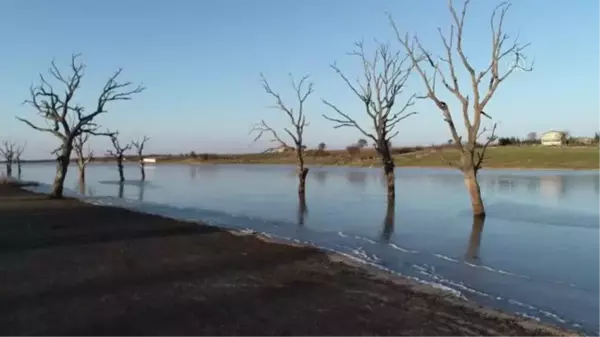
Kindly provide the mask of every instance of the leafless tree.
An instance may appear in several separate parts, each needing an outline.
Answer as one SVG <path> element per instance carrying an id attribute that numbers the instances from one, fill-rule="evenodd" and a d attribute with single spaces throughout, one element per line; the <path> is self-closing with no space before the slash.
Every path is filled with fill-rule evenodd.
<path id="1" fill-rule="evenodd" d="M 118 133 L 113 133 L 110 137 L 114 150 L 108 150 L 107 155 L 114 157 L 116 161 L 119 174 L 119 180 L 121 183 L 125 181 L 124 175 L 123 162 L 125 152 L 131 149 L 132 145 L 129 143 L 123 146 L 120 143 L 118 139 Z"/>
<path id="2" fill-rule="evenodd" d="M 334 110 L 341 117 L 335 118 L 324 115 L 326 119 L 336 123 L 335 128 L 346 127 L 351 127 L 356 129 L 364 135 L 374 141 L 376 150 L 382 162 L 387 182 L 388 203 L 395 199 L 395 176 L 394 172 L 395 164 L 391 153 L 390 140 L 399 134 L 394 130 L 399 122 L 416 113 L 407 111 L 415 102 L 415 95 L 410 96 L 401 106 L 396 105 L 398 99 L 402 94 L 407 80 L 413 67 L 404 65 L 408 58 L 402 57 L 399 52 L 392 51 L 388 44 L 378 43 L 373 57 L 366 56 L 363 42 L 359 42 L 355 44 L 356 49 L 349 54 L 359 58 L 363 69 L 362 80 L 357 80 L 358 84 L 353 84 L 348 77 L 334 64 L 330 66 L 343 80 L 364 105 L 366 114 L 370 117 L 374 132 L 370 131 L 329 101 L 323 100 L 325 104 Z"/>
<path id="3" fill-rule="evenodd" d="M 26 142 L 21 143 L 23 144 L 17 145 L 15 147 L 15 151 L 14 158 L 17 165 L 17 173 L 18 179 L 21 179 L 22 175 L 22 160 L 21 162 L 22 155 L 26 147 Z"/>
<path id="4" fill-rule="evenodd" d="M 0 154 L 4 159 L 6 167 L 6 174 L 8 177 L 12 177 L 12 166 L 15 159 L 15 154 L 17 147 L 15 142 L 9 140 L 5 140 L 1 145 L 0 150 Z"/>
<path id="5" fill-rule="evenodd" d="M 82 133 L 98 134 L 99 125 L 94 122 L 97 116 L 106 112 L 109 104 L 116 101 L 130 100 L 134 94 L 141 93 L 145 88 L 141 86 L 133 87 L 131 82 L 118 82 L 122 70 L 118 69 L 107 81 L 101 91 L 93 108 L 86 112 L 83 106 L 75 102 L 75 97 L 81 85 L 85 67 L 78 59 L 80 55 L 74 54 L 71 59 L 69 74 L 63 74 L 53 60 L 49 70 L 50 78 L 58 84 L 62 89 L 55 88 L 41 73 L 39 77 L 39 84 L 30 88 L 30 99 L 24 102 L 36 109 L 39 116 L 43 118 L 47 125 L 43 126 L 37 125 L 26 119 L 18 117 L 16 118 L 36 130 L 53 134 L 60 140 L 60 145 L 53 153 L 57 153 L 57 165 L 56 174 L 50 196 L 56 198 L 63 197 L 63 187 L 73 147 L 74 138 Z"/>
<path id="6" fill-rule="evenodd" d="M 482 165 L 488 145 L 496 139 L 494 123 L 490 130 L 482 126 L 482 117 L 492 118 L 483 111 L 497 90 L 499 85 L 517 70 L 526 71 L 533 70 L 530 66 L 525 65 L 526 59 L 523 53 L 529 44 L 522 45 L 517 40 L 507 45 L 509 37 L 504 31 L 503 22 L 510 5 L 504 2 L 497 6 L 491 16 L 490 24 L 491 30 L 491 52 L 489 64 L 481 71 L 477 71 L 464 53 L 464 26 L 467 9 L 470 1 L 466 0 L 460 14 L 455 10 L 452 0 L 448 0 L 448 6 L 453 21 L 448 36 L 438 29 L 445 54 L 435 60 L 430 52 L 425 49 L 417 37 L 409 38 L 408 34 L 402 36 L 391 17 L 390 21 L 400 44 L 404 47 L 425 87 L 427 92 L 423 97 L 435 102 L 450 130 L 455 148 L 460 152 L 460 162 L 451 162 L 444 159 L 449 165 L 457 167 L 463 172 L 465 183 L 470 195 L 474 215 L 485 216 L 485 210 L 480 191 L 477 174 Z M 466 141 L 459 135 L 450 110 L 450 105 L 443 101 L 436 90 L 436 83 L 438 78 L 446 89 L 458 99 L 462 113 L 462 117 L 467 135 Z M 466 95 L 459 83 L 458 72 L 455 56 L 468 72 L 472 93 Z M 512 62 L 503 72 L 501 63 L 510 57 Z M 477 140 L 488 132 L 487 140 L 479 147 Z M 483 93 L 480 87 L 487 82 L 487 91 Z M 426 66 L 431 68 L 430 72 L 425 71 Z M 446 65 L 444 71 L 441 64 Z"/>
<path id="7" fill-rule="evenodd" d="M 73 148 L 77 157 L 76 162 L 79 169 L 79 182 L 83 185 L 85 181 L 85 173 L 86 167 L 89 162 L 93 160 L 93 151 L 87 145 L 87 151 L 85 148 L 88 143 L 90 137 L 90 133 L 79 133 L 73 140 Z"/>
<path id="8" fill-rule="evenodd" d="M 143 154 L 143 152 L 145 144 L 150 138 L 146 136 L 142 136 L 144 137 L 138 141 L 133 141 L 132 144 L 135 149 L 138 156 L 140 166 L 141 178 L 142 181 L 145 181 L 145 164 Z"/>
<path id="9" fill-rule="evenodd" d="M 527 135 L 527 139 L 530 141 L 535 141 L 537 138 L 537 133 L 535 132 L 529 132 Z"/>
<path id="10" fill-rule="evenodd" d="M 286 127 L 283 129 L 289 136 L 292 140 L 294 145 L 297 159 L 297 171 L 299 183 L 298 188 L 298 194 L 301 199 L 305 197 L 305 191 L 306 179 L 309 169 L 304 166 L 304 152 L 305 146 L 303 142 L 304 128 L 308 125 L 304 109 L 305 100 L 314 92 L 312 81 L 307 83 L 308 76 L 302 77 L 300 81 L 296 82 L 290 73 L 291 83 L 296 95 L 298 103 L 297 110 L 284 103 L 281 95 L 273 90 L 263 75 L 261 73 L 261 78 L 264 90 L 275 99 L 275 105 L 272 107 L 282 111 L 286 114 L 290 121 L 292 129 Z M 273 138 L 270 140 L 279 144 L 285 148 L 289 148 L 286 142 L 282 140 L 274 129 L 267 125 L 264 120 L 253 128 L 251 132 L 257 133 L 255 141 L 259 139 L 266 134 L 270 134 Z"/>

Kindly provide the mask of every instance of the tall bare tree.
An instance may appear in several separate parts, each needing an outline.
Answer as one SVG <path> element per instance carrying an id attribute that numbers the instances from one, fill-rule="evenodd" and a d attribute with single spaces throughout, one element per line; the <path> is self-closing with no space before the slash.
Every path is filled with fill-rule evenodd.
<path id="1" fill-rule="evenodd" d="M 399 122 L 416 113 L 407 111 L 414 103 L 416 96 L 412 95 L 400 106 L 395 105 L 402 94 L 407 80 L 411 72 L 412 65 L 405 65 L 408 57 L 401 57 L 400 53 L 391 50 L 388 44 L 378 43 L 373 56 L 369 57 L 365 52 L 363 42 L 357 42 L 354 51 L 348 54 L 359 58 L 363 70 L 362 79 L 353 84 L 349 79 L 335 64 L 331 65 L 332 69 L 341 77 L 346 84 L 364 105 L 366 115 L 370 118 L 373 131 L 359 124 L 356 120 L 327 100 L 322 101 L 340 116 L 335 118 L 324 115 L 326 119 L 336 123 L 335 128 L 350 127 L 357 129 L 365 136 L 373 140 L 375 144 L 375 148 L 382 162 L 387 182 L 387 191 L 388 203 L 395 199 L 395 175 L 394 171 L 395 165 L 391 153 L 391 139 L 399 134 L 394 130 Z"/>
<path id="2" fill-rule="evenodd" d="M 116 161 L 119 174 L 119 180 L 121 183 L 125 181 L 124 174 L 123 161 L 125 152 L 131 149 L 132 145 L 129 143 L 123 146 L 120 143 L 118 139 L 118 133 L 113 133 L 110 137 L 114 150 L 108 150 L 107 153 L 110 156 L 114 157 Z"/>
<path id="3" fill-rule="evenodd" d="M 79 183 L 84 185 L 85 181 L 85 173 L 86 167 L 89 162 L 93 160 L 93 151 L 89 148 L 88 141 L 90 137 L 90 133 L 81 133 L 74 137 L 73 146 L 75 152 L 77 157 L 76 159 L 77 165 L 79 169 Z M 87 149 L 85 148 L 87 144 Z"/>
<path id="4" fill-rule="evenodd" d="M 17 165 L 17 175 L 18 179 L 21 179 L 22 175 L 22 160 L 21 162 L 22 155 L 26 147 L 26 142 L 23 142 L 22 144 L 16 145 L 15 150 L 14 158 Z"/>
<path id="5" fill-rule="evenodd" d="M 15 154 L 17 147 L 15 142 L 9 140 L 5 140 L 1 145 L 0 150 L 0 154 L 4 159 L 6 167 L 6 174 L 8 177 L 12 177 L 12 166 L 15 159 Z"/>
<path id="6" fill-rule="evenodd" d="M 56 198 L 62 198 L 64 183 L 73 148 L 73 142 L 76 136 L 82 133 L 97 133 L 99 126 L 94 121 L 97 116 L 107 112 L 108 104 L 117 101 L 130 100 L 134 94 L 141 93 L 145 88 L 141 86 L 133 87 L 131 82 L 119 82 L 118 79 L 123 69 L 118 69 L 107 81 L 101 91 L 93 108 L 86 111 L 82 105 L 75 102 L 75 97 L 81 85 L 85 67 L 78 59 L 80 54 L 74 54 L 71 59 L 69 74 L 63 74 L 53 60 L 49 69 L 50 79 L 56 82 L 62 89 L 55 88 L 41 73 L 39 77 L 39 84 L 30 88 L 30 99 L 24 102 L 36 109 L 39 116 L 43 118 L 46 123 L 46 127 L 37 125 L 24 118 L 16 118 L 36 130 L 53 134 L 60 140 L 60 146 L 54 151 L 57 155 L 57 163 L 56 174 L 50 196 Z"/>
<path id="7" fill-rule="evenodd" d="M 463 172 L 465 184 L 469 192 L 472 205 L 473 214 L 477 216 L 485 216 L 485 210 L 480 191 L 477 175 L 482 165 L 488 145 L 496 139 L 494 123 L 490 130 L 482 126 L 482 117 L 492 118 L 484 112 L 484 110 L 502 83 L 517 70 L 532 71 L 532 67 L 526 65 L 526 59 L 523 53 L 529 44 L 521 44 L 516 40 L 508 44 L 509 37 L 504 31 L 503 22 L 510 5 L 503 2 L 494 9 L 490 19 L 491 35 L 491 52 L 489 64 L 479 73 L 468 59 L 464 51 L 464 26 L 469 0 L 465 1 L 460 15 L 454 7 L 452 0 L 447 1 L 452 20 L 452 24 L 448 35 L 438 29 L 445 53 L 435 60 L 419 41 L 418 37 L 409 38 L 408 34 L 402 36 L 391 17 L 390 21 L 400 44 L 404 47 L 424 84 L 427 92 L 423 97 L 435 102 L 450 130 L 455 148 L 460 152 L 460 162 L 450 162 L 444 159 L 449 164 L 458 168 Z M 466 141 L 458 132 L 450 110 L 450 105 L 441 99 L 436 89 L 436 81 L 438 76 L 446 90 L 456 97 L 459 103 L 466 132 Z M 459 80 L 456 57 L 469 74 L 471 93 L 466 93 Z M 486 142 L 481 147 L 476 141 L 489 131 Z M 486 92 L 481 91 L 482 83 L 487 83 Z M 509 57 L 511 62 L 506 68 L 503 64 Z M 430 73 L 425 71 L 426 66 L 430 68 Z M 441 64 L 446 65 L 443 70 Z"/>
<path id="8" fill-rule="evenodd" d="M 145 181 L 145 164 L 143 154 L 143 152 L 145 144 L 150 138 L 146 136 L 143 136 L 143 138 L 137 141 L 133 141 L 132 144 L 135 149 L 138 156 L 140 168 L 141 178 L 142 181 Z"/>
<path id="9" fill-rule="evenodd" d="M 305 147 L 303 142 L 304 128 L 308 125 L 304 109 L 305 100 L 314 92 L 313 83 L 311 82 L 306 83 L 309 77 L 304 75 L 299 82 L 295 81 L 291 74 L 290 75 L 292 86 L 295 92 L 298 103 L 296 110 L 283 102 L 280 94 L 272 90 L 265 77 L 261 74 L 261 78 L 264 90 L 275 99 L 275 104 L 273 107 L 283 111 L 288 117 L 290 121 L 292 129 L 286 127 L 283 130 L 289 135 L 293 142 L 295 149 L 297 160 L 297 171 L 299 183 L 298 186 L 298 193 L 301 198 L 304 198 L 305 194 L 306 177 L 308 173 L 309 169 L 304 166 L 304 151 Z M 285 148 L 289 148 L 286 142 L 282 140 L 274 129 L 268 126 L 264 120 L 252 129 L 251 132 L 257 133 L 255 141 L 259 139 L 267 133 L 273 136 L 272 141 L 277 143 Z"/>

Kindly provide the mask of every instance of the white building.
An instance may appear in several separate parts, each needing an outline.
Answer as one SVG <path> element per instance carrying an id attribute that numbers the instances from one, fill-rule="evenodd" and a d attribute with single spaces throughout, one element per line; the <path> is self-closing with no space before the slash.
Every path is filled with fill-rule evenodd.
<path id="1" fill-rule="evenodd" d="M 560 146 L 565 144 L 566 137 L 565 136 L 564 132 L 558 131 L 550 131 L 543 133 L 540 139 L 541 141 L 541 145 L 548 146 Z"/>

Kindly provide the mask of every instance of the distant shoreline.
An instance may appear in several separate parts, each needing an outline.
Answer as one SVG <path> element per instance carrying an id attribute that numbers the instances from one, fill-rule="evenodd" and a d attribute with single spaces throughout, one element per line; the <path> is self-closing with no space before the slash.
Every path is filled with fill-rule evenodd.
<path id="1" fill-rule="evenodd" d="M 488 148 L 482 169 L 526 169 L 549 170 L 600 170 L 600 150 L 597 146 L 575 147 L 510 146 Z M 156 159 L 156 163 L 150 163 L 146 165 L 181 164 L 246 164 L 295 165 L 296 157 L 294 153 L 280 153 L 221 154 L 200 153 L 202 154 L 191 153 L 186 155 L 167 155 L 149 154 L 144 157 Z M 346 151 L 341 150 L 323 151 L 308 150 L 304 155 L 305 165 L 312 167 L 382 167 L 376 152 L 372 149 L 363 149 L 360 153 L 351 155 Z M 452 168 L 440 158 L 441 153 L 449 161 L 458 162 L 460 157 L 459 152 L 453 149 L 440 149 L 434 148 L 420 149 L 398 148 L 393 153 L 394 160 L 397 168 L 409 167 L 416 168 Z M 54 160 L 38 160 L 34 161 L 23 161 L 22 164 L 49 163 L 54 163 Z M 114 162 L 111 158 L 99 158 L 91 163 L 109 163 Z M 138 164 L 138 160 L 130 156 L 126 162 Z"/>

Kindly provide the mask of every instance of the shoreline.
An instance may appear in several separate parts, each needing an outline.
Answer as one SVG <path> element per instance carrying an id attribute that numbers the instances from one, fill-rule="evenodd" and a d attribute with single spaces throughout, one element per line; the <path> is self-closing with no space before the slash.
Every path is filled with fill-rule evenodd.
<path id="1" fill-rule="evenodd" d="M 90 212 L 104 210 L 117 213 L 129 212 L 132 218 L 140 217 L 177 225 L 185 227 L 193 227 L 197 230 L 222 233 L 236 237 L 240 246 L 236 249 L 244 247 L 241 243 L 251 240 L 262 241 L 270 247 L 278 246 L 282 252 L 306 251 L 322 257 L 326 270 L 341 268 L 343 278 L 344 282 L 356 282 L 367 288 L 377 285 L 384 284 L 379 290 L 384 299 L 401 294 L 423 299 L 425 304 L 419 315 L 433 315 L 432 325 L 439 324 L 436 314 L 438 306 L 448 309 L 451 315 L 455 314 L 462 323 L 458 324 L 457 330 L 442 330 L 448 327 L 440 326 L 425 326 L 419 328 L 424 330 L 408 330 L 413 334 L 421 334 L 414 331 L 421 331 L 425 334 L 452 334 L 458 331 L 462 334 L 529 334 L 554 335 L 577 334 L 571 331 L 531 319 L 499 311 L 495 309 L 482 307 L 471 301 L 459 298 L 449 292 L 427 284 L 423 284 L 411 279 L 391 272 L 381 268 L 357 261 L 350 257 L 341 254 L 305 244 L 298 244 L 285 240 L 271 237 L 252 231 L 252 233 L 218 227 L 200 222 L 189 222 L 177 220 L 158 215 L 151 215 L 115 207 L 90 205 L 78 200 L 69 198 L 64 200 L 51 201 L 56 204 L 70 204 L 75 208 L 80 207 L 89 208 Z M 24 190 L 20 187 L 9 187 L 13 189 L 18 188 L 22 193 L 12 191 L 15 196 L 25 194 L 40 199 L 43 195 Z M 320 331 L 320 334 L 337 334 L 331 331 Z M 378 329 L 368 330 L 364 333 L 376 333 Z M 344 290 L 343 286 L 335 285 L 336 290 Z M 390 330 L 391 334 L 399 334 L 397 330 Z M 318 270 L 322 274 L 321 267 L 316 267 L 313 271 Z M 142 330 L 136 330 L 137 333 L 144 334 Z M 0 192 L 7 187 L 0 186 Z M 404 308 L 410 312 L 416 309 Z M 5 190 L 0 196 L 7 195 Z M 247 254 L 255 254 L 252 250 Z M 398 329 L 403 329 L 400 323 Z M 293 334 L 303 334 L 294 331 Z M 387 303 L 387 299 L 382 302 Z"/>
<path id="2" fill-rule="evenodd" d="M 164 161 L 157 161 L 156 163 L 146 164 L 146 169 L 153 166 L 170 165 L 256 165 L 295 166 L 295 163 L 280 163 L 258 162 L 250 162 L 246 163 L 240 162 L 195 161 L 177 160 L 166 160 Z M 505 170 L 524 171 L 528 170 L 547 171 L 600 171 L 600 167 L 578 168 L 580 167 L 521 167 L 509 166 L 505 167 L 497 166 L 483 166 L 480 171 L 494 171 Z M 307 168 L 327 168 L 331 167 L 342 168 L 382 168 L 382 165 L 374 165 L 346 164 L 342 165 L 330 164 L 314 164 L 306 163 Z M 460 172 L 459 169 L 445 165 L 397 165 L 394 169 L 445 169 Z M 55 164 L 54 162 L 24 162 L 23 165 L 40 165 Z M 90 165 L 99 164 L 114 164 L 114 162 L 108 161 L 92 161 Z M 129 161 L 125 161 L 123 165 L 138 165 L 138 162 Z"/>

